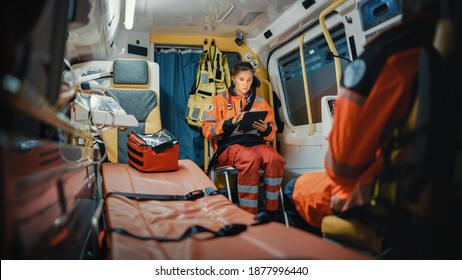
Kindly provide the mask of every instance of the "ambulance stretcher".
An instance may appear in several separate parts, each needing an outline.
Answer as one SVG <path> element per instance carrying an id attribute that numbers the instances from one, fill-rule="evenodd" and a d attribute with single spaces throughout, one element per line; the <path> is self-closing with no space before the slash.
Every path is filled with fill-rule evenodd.
<path id="1" fill-rule="evenodd" d="M 291 227 L 287 228 L 282 224 L 273 222 L 258 223 L 253 215 L 237 207 L 221 194 L 201 195 L 205 188 L 216 192 L 216 187 L 197 165 L 189 160 L 179 160 L 179 170 L 172 172 L 148 173 L 140 172 L 126 164 L 103 163 L 102 168 L 103 179 L 104 215 L 106 222 L 106 234 L 104 242 L 108 249 L 107 258 L 114 259 L 267 259 L 366 259 L 367 256 L 330 243 L 316 236 Z M 184 199 L 186 194 L 195 195 L 196 199 L 187 200 L 171 200 L 143 199 L 141 194 L 163 196 L 178 195 L 179 199 Z M 138 194 L 138 199 L 127 197 L 127 194 Z M 231 228 L 232 233 L 227 234 L 225 229 Z"/>

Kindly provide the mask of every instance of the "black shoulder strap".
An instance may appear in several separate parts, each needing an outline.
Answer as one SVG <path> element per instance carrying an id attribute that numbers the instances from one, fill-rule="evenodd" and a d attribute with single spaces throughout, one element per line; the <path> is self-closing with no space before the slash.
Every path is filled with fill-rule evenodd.
<path id="1" fill-rule="evenodd" d="M 250 109 L 251 109 L 256 98 L 256 91 L 253 87 L 251 90 L 251 95 L 249 97 L 250 100 L 249 101 L 246 105 L 244 109 L 242 110 L 245 111 L 250 111 Z"/>

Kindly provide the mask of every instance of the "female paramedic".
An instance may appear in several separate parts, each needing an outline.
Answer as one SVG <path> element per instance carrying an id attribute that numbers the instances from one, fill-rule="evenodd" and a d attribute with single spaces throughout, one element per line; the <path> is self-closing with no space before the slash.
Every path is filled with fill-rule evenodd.
<path id="1" fill-rule="evenodd" d="M 264 169 L 263 180 L 265 191 L 265 208 L 269 216 L 275 218 L 278 205 L 278 196 L 286 160 L 270 145 L 265 144 L 274 138 L 277 130 L 273 110 L 263 98 L 256 94 L 256 88 L 260 85 L 258 80 L 254 77 L 254 69 L 249 62 L 239 62 L 232 67 L 231 72 L 232 86 L 227 90 L 219 93 L 213 98 L 212 103 L 202 122 L 202 135 L 208 139 L 213 139 L 215 152 L 209 166 L 216 163 L 220 166 L 228 165 L 233 166 L 238 170 L 237 187 L 240 207 L 253 214 L 258 214 L 258 191 L 260 176 L 259 169 Z M 245 113 L 250 111 L 269 111 L 265 118 L 253 122 L 251 131 L 243 131 L 238 128 Z"/>

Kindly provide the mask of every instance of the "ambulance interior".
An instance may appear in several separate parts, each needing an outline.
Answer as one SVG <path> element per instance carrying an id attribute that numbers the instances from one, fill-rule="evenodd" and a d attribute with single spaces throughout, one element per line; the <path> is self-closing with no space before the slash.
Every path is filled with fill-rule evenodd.
<path id="1" fill-rule="evenodd" d="M 283 185 L 295 176 L 324 169 L 324 162 L 342 71 L 363 52 L 365 45 L 382 31 L 400 22 L 401 14 L 397 0 L 196 0 L 82 0 L 76 1 L 42 0 L 31 2 L 26 10 L 17 2 L 11 3 L 16 9 L 3 9 L 1 19 L 6 41 L 2 45 L 1 65 L 2 92 L 1 99 L 0 156 L 2 195 L 2 259 L 380 259 L 383 251 L 360 245 L 374 238 L 365 235 L 358 243 L 313 234 L 283 222 L 262 223 L 232 203 L 224 193 L 225 177 L 210 178 L 206 172 L 211 155 L 201 132 L 186 123 L 185 116 L 189 95 L 196 81 L 196 74 L 201 54 L 213 43 L 227 56 L 230 66 L 239 61 L 249 61 L 254 67 L 256 77 L 262 82 L 257 92 L 273 106 L 278 124 L 277 139 L 271 143 L 286 160 Z M 462 194 L 461 167 L 461 123 L 447 120 L 435 129 L 449 141 L 447 146 L 441 147 L 437 166 L 439 185 L 446 185 L 447 213 L 436 213 L 438 222 L 422 240 L 431 242 L 420 251 L 406 252 L 401 258 L 460 259 L 462 224 L 459 217 Z M 129 132 L 154 133 L 165 128 L 179 140 L 179 170 L 171 172 L 140 173 L 127 164 L 126 141 Z M 456 90 L 455 62 L 460 60 L 460 8 L 459 1 L 444 0 L 435 46 L 445 60 L 446 99 L 449 116 L 458 119 L 456 104 L 461 101 L 460 92 Z M 169 196 L 200 195 L 194 200 L 133 199 L 122 194 L 129 192 Z"/>

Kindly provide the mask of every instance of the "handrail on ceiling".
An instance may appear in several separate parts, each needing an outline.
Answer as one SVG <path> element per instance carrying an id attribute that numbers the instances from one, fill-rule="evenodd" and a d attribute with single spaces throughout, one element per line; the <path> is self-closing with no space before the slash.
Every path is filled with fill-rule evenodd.
<path id="1" fill-rule="evenodd" d="M 341 68 L 340 59 L 334 43 L 333 44 L 332 38 L 327 27 L 325 23 L 325 19 L 328 14 L 329 14 L 345 2 L 347 1 L 345 0 L 332 0 L 333 3 L 327 8 L 320 13 L 319 20 L 321 28 L 324 35 L 328 44 L 330 51 L 333 53 L 336 73 L 337 88 L 339 93 L 340 88 L 341 72 Z"/>

